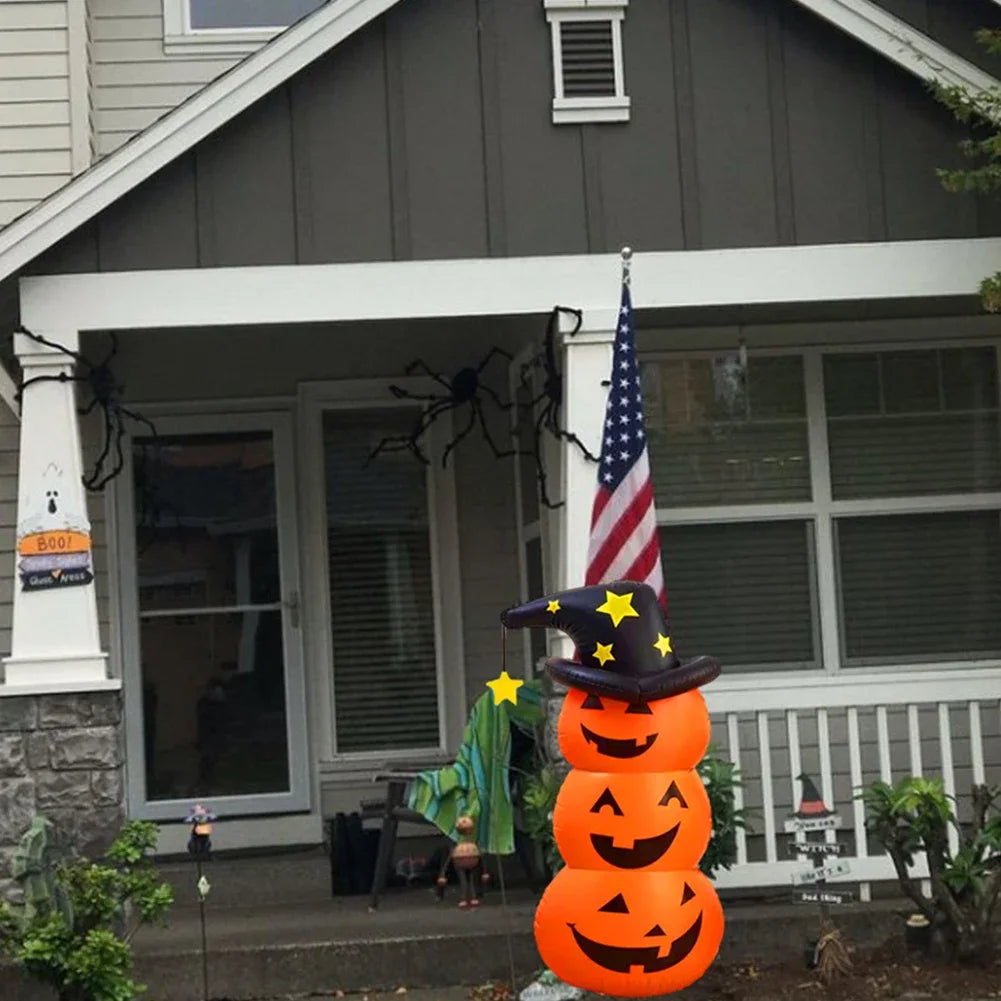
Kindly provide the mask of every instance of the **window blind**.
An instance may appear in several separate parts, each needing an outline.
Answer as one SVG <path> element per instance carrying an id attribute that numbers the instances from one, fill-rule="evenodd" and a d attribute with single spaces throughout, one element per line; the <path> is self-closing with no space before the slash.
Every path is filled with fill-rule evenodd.
<path id="1" fill-rule="evenodd" d="M 367 456 L 385 435 L 408 433 L 415 416 L 410 410 L 385 410 L 373 412 L 327 411 L 323 417 L 327 528 L 337 751 L 344 752 L 437 747 L 440 743 L 431 561 L 426 470 L 409 452 L 383 453 L 370 464 Z"/>
<path id="2" fill-rule="evenodd" d="M 832 355 L 824 359 L 825 384 L 832 491 L 836 500 L 1001 490 L 1001 432 L 999 424 L 996 352 L 991 348 L 972 348 Z"/>
<path id="3" fill-rule="evenodd" d="M 859 665 L 883 661 L 950 659 L 962 660 L 1001 655 L 1001 514 L 997 511 L 966 512 L 845 518 L 836 520 L 845 663 Z"/>
<path id="4" fill-rule="evenodd" d="M 658 507 L 746 504 L 809 500 L 812 496 L 802 361 L 798 356 L 751 358 L 744 374 L 735 355 L 647 362 L 644 368 L 644 402 L 652 476 Z"/>
<path id="5" fill-rule="evenodd" d="M 818 666 L 819 660 L 816 625 L 812 525 L 805 521 L 766 522 L 663 526 L 660 534 L 670 622 L 677 652 L 683 657 L 706 653 L 718 657 L 728 672 L 750 669 L 765 670 Z"/>

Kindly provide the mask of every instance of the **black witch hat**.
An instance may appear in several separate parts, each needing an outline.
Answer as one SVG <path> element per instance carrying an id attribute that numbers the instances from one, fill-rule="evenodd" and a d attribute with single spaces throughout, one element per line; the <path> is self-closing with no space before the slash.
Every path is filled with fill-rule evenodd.
<path id="1" fill-rule="evenodd" d="M 799 810 L 795 812 L 794 816 L 802 818 L 815 817 L 825 817 L 833 815 L 834 811 L 827 807 L 820 792 L 812 778 L 804 772 L 797 776 L 802 785 L 802 795 Z"/>
<path id="2" fill-rule="evenodd" d="M 667 618 L 654 590 L 647 584 L 630 580 L 573 589 L 508 609 L 500 617 L 507 628 L 540 627 L 559 629 L 573 640 L 579 661 L 549 659 L 546 664 L 549 675 L 559 682 L 601 696 L 640 704 L 675 695 L 708 683 L 719 675 L 721 668 L 715 659 L 704 655 L 682 663 L 673 651 Z"/>

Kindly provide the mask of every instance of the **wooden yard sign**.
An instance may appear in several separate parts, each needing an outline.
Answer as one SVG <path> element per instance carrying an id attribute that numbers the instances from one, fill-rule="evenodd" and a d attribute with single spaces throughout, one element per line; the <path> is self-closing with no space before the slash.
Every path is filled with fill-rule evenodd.
<path id="1" fill-rule="evenodd" d="M 793 897 L 796 902 L 818 904 L 824 914 L 827 905 L 844 903 L 853 899 L 850 891 L 828 889 L 825 884 L 828 879 L 850 873 L 850 864 L 846 859 L 836 858 L 844 849 L 844 843 L 815 840 L 810 840 L 810 833 L 838 829 L 841 825 L 841 817 L 826 806 L 813 780 L 804 773 L 797 777 L 802 784 L 802 797 L 800 807 L 784 822 L 784 831 L 796 834 L 796 840 L 789 846 L 791 854 L 808 866 L 793 874 L 793 886 L 810 887 L 794 891 Z"/>

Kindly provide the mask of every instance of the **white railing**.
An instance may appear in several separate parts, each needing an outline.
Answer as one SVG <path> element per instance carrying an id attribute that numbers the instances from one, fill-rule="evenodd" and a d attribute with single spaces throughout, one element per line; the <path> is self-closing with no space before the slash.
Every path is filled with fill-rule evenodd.
<path id="1" fill-rule="evenodd" d="M 836 800 L 832 752 L 847 753 L 851 791 L 878 778 L 890 783 L 909 775 L 926 775 L 923 751 L 937 746 L 940 766 L 926 774 L 942 778 L 947 793 L 956 795 L 957 755 L 974 782 L 1001 781 L 1001 760 L 985 760 L 984 714 L 993 713 L 994 724 L 1001 724 L 1001 667 L 950 668 L 939 666 L 934 670 L 873 674 L 851 673 L 760 677 L 744 676 L 721 679 L 704 690 L 713 722 L 713 738 L 722 753 L 739 767 L 746 786 L 760 781 L 760 803 L 754 803 L 751 837 L 763 839 L 764 861 L 748 861 L 748 834 L 740 830 L 737 837 L 737 864 L 715 876 L 719 888 L 744 889 L 791 885 L 793 874 L 803 868 L 782 846 L 784 816 L 799 805 L 803 750 L 801 723 L 815 721 L 820 790 L 826 803 L 839 814 L 854 837 L 855 854 L 845 853 L 851 873 L 830 879 L 830 883 L 859 884 L 860 899 L 869 900 L 871 882 L 896 879 L 889 857 L 871 853 L 862 801 L 852 798 Z M 859 712 L 875 715 L 875 742 L 863 745 Z M 833 715 L 845 717 L 847 736 L 844 742 L 831 746 L 830 725 Z M 891 742 L 907 743 L 907 768 L 892 768 Z M 771 723 L 782 719 L 788 747 L 773 747 Z M 922 858 L 912 875 L 925 880 L 928 868 Z M 906 717 L 898 728 L 891 730 L 890 712 Z M 747 806 L 743 787 L 737 793 L 738 806 Z M 824 837 L 832 842 L 838 839 L 838 830 L 828 830 Z M 954 848 L 959 835 L 950 832 Z M 747 740 L 748 728 L 756 739 Z"/>

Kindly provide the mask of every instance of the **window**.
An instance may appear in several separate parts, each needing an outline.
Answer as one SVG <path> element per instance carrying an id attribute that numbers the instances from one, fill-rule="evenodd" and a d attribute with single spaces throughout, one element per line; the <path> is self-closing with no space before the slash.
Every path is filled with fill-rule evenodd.
<path id="1" fill-rule="evenodd" d="M 408 433 L 414 419 L 411 410 L 399 408 L 373 411 L 327 410 L 322 419 L 336 746 L 338 753 L 439 748 L 441 737 L 427 470 L 408 452 L 385 452 L 372 464 L 367 458 L 385 436 Z"/>
<path id="2" fill-rule="evenodd" d="M 718 654 L 731 672 L 819 667 L 831 669 L 929 662 L 972 662 L 1001 657 L 1001 432 L 997 350 L 991 345 L 895 350 L 820 350 L 675 356 L 646 360 L 644 374 L 648 435 L 671 616 L 680 650 Z"/>
<path id="3" fill-rule="evenodd" d="M 244 55 L 253 51 L 279 32 L 322 6 L 325 0 L 163 0 L 165 51 L 169 54 L 191 53 Z"/>
<path id="4" fill-rule="evenodd" d="M 621 28 L 628 0 L 544 0 L 546 15 L 551 27 L 554 82 L 553 123 L 610 122 L 628 121 L 630 101 L 625 92 Z"/>

